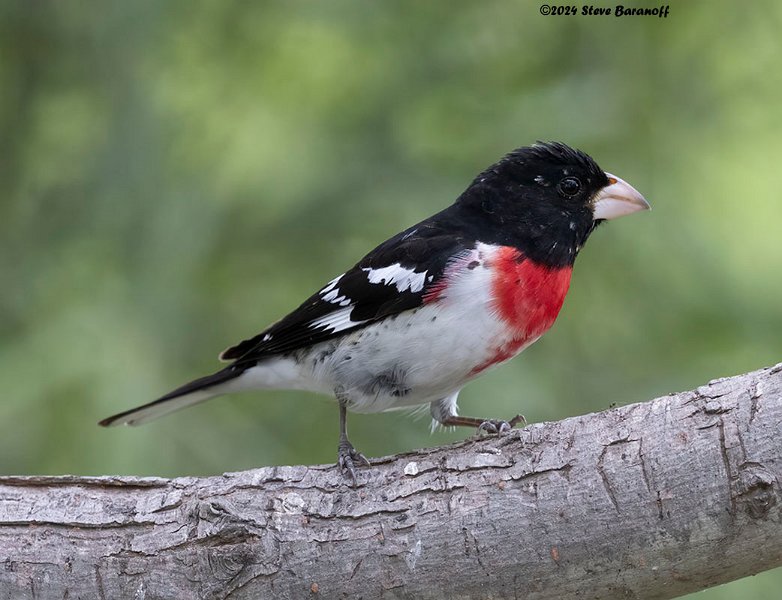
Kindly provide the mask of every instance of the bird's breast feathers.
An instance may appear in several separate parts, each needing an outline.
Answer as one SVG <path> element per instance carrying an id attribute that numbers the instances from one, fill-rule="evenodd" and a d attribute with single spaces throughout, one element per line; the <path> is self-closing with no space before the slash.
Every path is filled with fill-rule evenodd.
<path id="1" fill-rule="evenodd" d="M 442 303 L 447 311 L 449 306 L 461 307 L 468 306 L 471 314 L 461 315 L 465 323 L 474 323 L 482 328 L 486 334 L 477 336 L 479 361 L 468 372 L 473 377 L 490 367 L 510 359 L 536 340 L 552 326 L 562 306 L 568 290 L 572 271 L 572 267 L 552 268 L 529 260 L 513 247 L 479 244 L 474 250 L 459 259 L 447 270 L 442 281 L 428 297 L 430 301 Z"/>

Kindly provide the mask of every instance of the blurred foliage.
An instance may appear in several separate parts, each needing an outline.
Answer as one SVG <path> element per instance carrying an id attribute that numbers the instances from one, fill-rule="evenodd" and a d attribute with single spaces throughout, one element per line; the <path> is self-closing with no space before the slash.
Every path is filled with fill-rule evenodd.
<path id="1" fill-rule="evenodd" d="M 219 399 L 140 429 L 99 429 L 96 420 L 150 399 L 189 379 L 215 369 L 217 351 L 267 326 L 386 237 L 451 203 L 476 173 L 510 149 L 540 139 L 559 139 L 590 152 L 603 167 L 629 180 L 653 203 L 654 211 L 599 228 L 579 260 L 570 295 L 555 329 L 520 358 L 467 387 L 461 396 L 463 413 L 503 417 L 523 411 L 531 421 L 556 419 L 697 386 L 711 378 L 750 370 L 781 361 L 780 141 L 782 130 L 782 3 L 696 0 L 673 3 L 670 18 L 541 17 L 534 2 L 284 2 L 150 1 L 92 3 L 1 0 L 0 7 L 0 378 L 5 386 L 0 411 L 0 473 L 210 474 L 268 464 L 331 462 L 335 458 L 337 413 L 332 403 L 303 393 L 271 392 Z M 352 440 L 368 456 L 443 443 L 467 433 L 428 433 L 428 422 L 392 414 L 351 417 Z M 701 594 L 703 598 L 773 597 L 782 579 L 778 571 Z"/>

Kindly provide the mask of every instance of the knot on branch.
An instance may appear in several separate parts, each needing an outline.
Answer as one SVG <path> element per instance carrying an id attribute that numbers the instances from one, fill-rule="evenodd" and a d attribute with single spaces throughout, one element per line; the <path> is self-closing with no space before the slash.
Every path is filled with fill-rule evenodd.
<path id="1" fill-rule="evenodd" d="M 778 483 L 774 475 L 760 465 L 753 463 L 746 463 L 740 469 L 736 502 L 742 504 L 746 512 L 752 519 L 764 519 L 777 502 L 777 491 Z"/>

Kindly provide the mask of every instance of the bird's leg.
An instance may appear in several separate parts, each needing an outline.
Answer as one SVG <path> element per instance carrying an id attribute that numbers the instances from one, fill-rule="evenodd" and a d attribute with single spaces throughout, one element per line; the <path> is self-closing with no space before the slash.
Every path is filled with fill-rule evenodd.
<path id="1" fill-rule="evenodd" d="M 338 465 L 344 475 L 350 475 L 353 483 L 353 487 L 356 487 L 357 481 L 354 461 L 370 466 L 369 460 L 361 453 L 355 450 L 348 438 L 347 434 L 346 417 L 347 411 L 346 402 L 343 398 L 338 398 L 339 405 L 340 425 L 340 432 L 338 448 Z"/>
<path id="2" fill-rule="evenodd" d="M 492 419 L 483 419 L 472 417 L 449 415 L 440 423 L 444 426 L 457 426 L 476 427 L 478 433 L 484 432 L 490 434 L 496 434 L 500 435 L 507 432 L 520 423 L 526 424 L 526 418 L 522 415 L 517 415 L 508 421 Z"/>

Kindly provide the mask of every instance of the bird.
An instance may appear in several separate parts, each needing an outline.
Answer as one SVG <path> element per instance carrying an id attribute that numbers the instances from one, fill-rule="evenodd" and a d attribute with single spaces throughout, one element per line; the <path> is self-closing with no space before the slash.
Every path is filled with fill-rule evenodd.
<path id="1" fill-rule="evenodd" d="M 293 311 L 254 336 L 224 350 L 218 358 L 229 363 L 225 368 L 182 385 L 152 402 L 101 420 L 100 426 L 138 425 L 223 394 L 253 390 L 295 389 L 330 395 L 339 407 L 338 467 L 357 484 L 356 466 L 370 466 L 370 461 L 351 444 L 347 431 L 347 412 L 370 413 L 428 405 L 433 427 L 467 426 L 488 434 L 504 434 L 524 419 L 519 415 L 507 421 L 458 415 L 457 398 L 465 384 L 517 355 L 541 337 L 554 324 L 568 292 L 574 262 L 592 232 L 603 222 L 651 208 L 643 196 L 626 181 L 601 169 L 591 156 L 560 142 L 540 142 L 515 149 L 479 174 L 453 204 L 381 243 L 348 270 L 328 282 Z"/>

